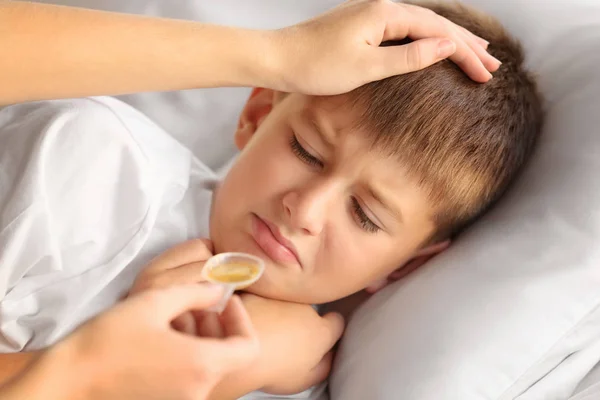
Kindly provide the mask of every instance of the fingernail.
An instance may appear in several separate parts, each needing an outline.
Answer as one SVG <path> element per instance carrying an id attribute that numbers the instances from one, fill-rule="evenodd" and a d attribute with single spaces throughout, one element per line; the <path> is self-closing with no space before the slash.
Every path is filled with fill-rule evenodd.
<path id="1" fill-rule="evenodd" d="M 456 47 L 455 43 L 447 39 L 443 39 L 445 40 L 441 40 L 438 44 L 438 58 L 445 58 L 451 55 L 455 52 Z"/>

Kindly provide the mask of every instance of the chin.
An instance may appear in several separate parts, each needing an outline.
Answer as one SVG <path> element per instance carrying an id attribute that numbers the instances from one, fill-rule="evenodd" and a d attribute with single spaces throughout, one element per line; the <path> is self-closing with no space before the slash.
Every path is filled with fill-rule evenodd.
<path id="1" fill-rule="evenodd" d="M 299 298 L 292 292 L 281 287 L 281 285 L 275 285 L 271 282 L 268 281 L 268 277 L 263 276 L 259 281 L 244 290 L 244 292 L 250 293 L 261 297 L 280 301 L 284 301 L 297 303 L 312 304 L 304 299 Z"/>
<path id="2" fill-rule="evenodd" d="M 316 296 L 309 294 L 308 295 L 304 289 L 300 292 L 288 290 L 282 285 L 274 285 L 263 277 L 258 282 L 244 290 L 244 292 L 250 293 L 261 297 L 275 300 L 303 304 L 312 305 L 328 303 L 340 299 L 338 298 L 332 298 L 328 295 L 320 296 Z"/>
<path id="3" fill-rule="evenodd" d="M 291 301 L 284 291 L 277 290 L 271 285 L 266 284 L 261 278 L 258 282 L 249 287 L 245 289 L 244 288 L 244 292 L 250 293 L 258 296 L 270 299 L 284 301 Z"/>

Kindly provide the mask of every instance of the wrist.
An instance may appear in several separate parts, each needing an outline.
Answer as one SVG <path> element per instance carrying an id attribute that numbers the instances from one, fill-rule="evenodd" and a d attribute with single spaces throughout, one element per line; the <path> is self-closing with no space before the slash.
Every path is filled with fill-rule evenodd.
<path id="1" fill-rule="evenodd" d="M 90 368 L 90 364 L 79 355 L 76 348 L 68 341 L 59 343 L 53 347 L 43 352 L 36 362 L 32 366 L 31 371 L 26 378 L 32 382 L 28 385 L 38 396 L 32 395 L 31 398 L 36 398 L 69 400 L 92 399 L 92 379 L 94 375 Z"/>
<path id="2" fill-rule="evenodd" d="M 240 81 L 238 85 L 252 87 L 262 87 L 282 91 L 286 91 L 289 86 L 285 78 L 285 59 L 283 42 L 281 30 L 247 30 L 239 32 L 241 45 L 235 47 L 241 50 L 233 57 L 238 57 L 233 61 L 233 65 L 239 66 L 238 74 Z"/>

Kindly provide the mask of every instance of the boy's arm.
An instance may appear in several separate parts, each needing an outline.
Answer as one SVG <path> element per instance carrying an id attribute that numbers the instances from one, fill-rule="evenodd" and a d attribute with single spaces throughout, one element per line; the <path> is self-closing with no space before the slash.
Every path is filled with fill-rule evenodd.
<path id="1" fill-rule="evenodd" d="M 334 312 L 338 313 L 342 315 L 347 322 L 356 310 L 361 305 L 372 296 L 364 290 L 361 291 L 336 301 L 323 305 L 319 310 L 324 313 L 330 312 Z"/>
<path id="2" fill-rule="evenodd" d="M 248 369 L 235 372 L 225 377 L 211 393 L 210 400 L 233 400 L 258 389 L 269 393 L 283 395 L 299 393 L 325 380 L 329 373 L 332 361 L 331 350 L 341 336 L 344 326 L 343 319 L 337 314 L 329 314 L 322 317 L 309 305 L 283 302 L 244 293 L 242 300 L 251 317 L 259 338 L 261 351 L 258 361 Z"/>

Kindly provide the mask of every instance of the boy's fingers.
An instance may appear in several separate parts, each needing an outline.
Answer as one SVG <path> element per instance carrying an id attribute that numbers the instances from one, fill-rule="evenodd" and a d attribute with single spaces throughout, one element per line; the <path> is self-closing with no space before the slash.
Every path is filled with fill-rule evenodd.
<path id="1" fill-rule="evenodd" d="M 299 374 L 298 379 L 294 382 L 294 386 L 286 388 L 287 391 L 300 393 L 325 381 L 328 377 L 332 367 L 333 357 L 333 352 L 330 351 L 322 358 L 316 366 L 306 373 Z"/>
<path id="2" fill-rule="evenodd" d="M 334 356 L 334 352 L 329 350 L 320 361 L 311 371 L 314 375 L 316 380 L 315 384 L 319 383 L 323 381 L 328 377 L 332 367 Z"/>
<path id="3" fill-rule="evenodd" d="M 330 350 L 310 372 L 307 376 L 307 379 L 304 383 L 304 389 L 309 388 L 317 385 L 326 380 L 331 372 L 333 360 L 333 352 Z"/>
<path id="4" fill-rule="evenodd" d="M 341 337 L 343 333 L 345 325 L 344 319 L 342 315 L 336 312 L 330 312 L 323 316 L 322 319 L 324 323 L 324 328 L 325 333 L 321 336 L 323 340 L 323 353 L 324 353 L 332 349 L 337 342 Z"/>
<path id="5" fill-rule="evenodd" d="M 223 313 L 220 318 L 225 336 L 225 337 L 238 336 L 253 338 L 257 337 L 257 335 L 250 317 L 239 296 L 234 295 L 229 301 Z"/>
<path id="6" fill-rule="evenodd" d="M 403 74 L 423 69 L 439 61 L 452 55 L 456 50 L 456 46 L 454 42 L 438 38 L 430 38 L 415 41 L 405 45 L 382 47 L 375 49 L 385 58 L 382 64 L 394 69 L 394 74 Z M 390 71 L 383 71 L 384 73 L 380 76 L 387 76 Z"/>
<path id="7" fill-rule="evenodd" d="M 169 249 L 151 261 L 147 269 L 166 269 L 175 268 L 184 265 L 206 260 L 213 255 L 213 249 L 212 242 L 207 239 L 192 239 L 178 245 Z"/>

